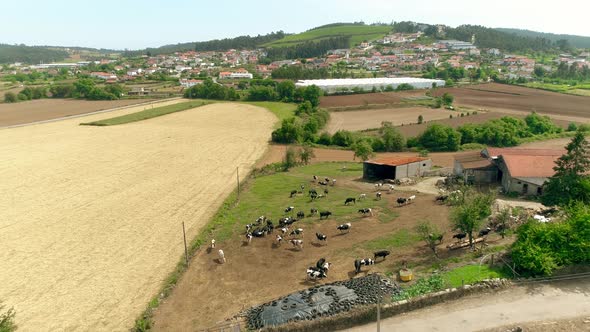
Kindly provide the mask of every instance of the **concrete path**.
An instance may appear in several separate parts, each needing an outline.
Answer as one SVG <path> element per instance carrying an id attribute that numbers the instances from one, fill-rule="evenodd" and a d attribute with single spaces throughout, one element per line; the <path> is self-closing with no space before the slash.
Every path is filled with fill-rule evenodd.
<path id="1" fill-rule="evenodd" d="M 381 322 L 381 331 L 402 331 L 406 332 L 439 331 L 466 332 L 492 328 L 512 324 L 545 320 L 554 320 L 590 315 L 590 278 L 576 280 L 555 282 L 544 284 L 531 284 L 515 287 L 495 293 L 472 295 L 456 301 L 441 304 L 386 319 Z M 347 332 L 363 332 L 376 331 L 376 323 L 348 329 Z"/>

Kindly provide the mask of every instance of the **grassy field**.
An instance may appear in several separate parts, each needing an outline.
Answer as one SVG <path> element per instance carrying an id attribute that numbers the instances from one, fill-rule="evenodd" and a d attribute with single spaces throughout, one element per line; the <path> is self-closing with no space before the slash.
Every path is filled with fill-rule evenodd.
<path id="1" fill-rule="evenodd" d="M 265 108 L 272 112 L 279 120 L 277 128 L 283 120 L 288 118 L 292 118 L 297 107 L 296 104 L 285 103 L 279 102 L 270 102 L 267 101 L 263 102 L 245 102 L 248 104 Z"/>
<path id="2" fill-rule="evenodd" d="M 314 29 L 302 33 L 286 36 L 285 38 L 263 45 L 267 47 L 284 47 L 293 46 L 308 41 L 317 41 L 330 38 L 344 36 L 351 36 L 351 46 L 356 45 L 366 40 L 374 40 L 382 37 L 391 31 L 391 27 L 387 26 L 375 26 L 353 25 L 343 25 L 341 26 L 337 26 Z"/>
<path id="3" fill-rule="evenodd" d="M 380 238 L 370 241 L 364 244 L 365 248 L 371 250 L 378 250 L 381 248 L 387 248 L 389 247 L 398 248 L 414 244 L 415 243 L 420 240 L 419 236 L 415 233 L 408 230 L 404 229 L 397 232 L 389 234 Z"/>
<path id="4" fill-rule="evenodd" d="M 129 123 L 148 119 L 194 108 L 208 104 L 208 102 L 200 101 L 192 101 L 188 102 L 148 109 L 142 111 L 121 116 L 102 120 L 85 123 L 81 123 L 81 125 L 102 126 L 111 126 Z"/>
<path id="5" fill-rule="evenodd" d="M 235 234 L 242 233 L 246 224 L 250 223 L 262 215 L 268 216 L 275 222 L 283 215 L 277 215 L 276 211 L 292 205 L 299 212 L 298 206 L 303 206 L 310 202 L 306 188 L 303 193 L 293 198 L 289 198 L 289 192 L 283 188 L 300 189 L 300 184 L 309 187 L 310 180 L 314 174 L 335 178 L 362 177 L 362 163 L 335 162 L 310 165 L 296 168 L 289 171 L 258 177 L 247 185 L 247 189 L 243 188 L 244 194 L 240 197 L 239 205 L 234 206 L 229 203 L 222 208 L 207 227 L 203 234 L 209 234 L 219 241 L 228 239 Z M 351 212 L 352 207 L 342 204 L 347 197 L 358 197 L 358 192 L 337 186 L 329 188 L 329 193 L 326 198 L 316 200 L 315 207 L 319 210 L 329 210 L 334 214 L 334 218 L 340 222 L 355 222 L 361 219 L 359 215 Z M 372 200 L 371 205 L 379 209 L 377 216 L 382 222 L 386 222 L 397 217 L 396 212 L 388 208 L 385 200 L 377 201 Z M 301 224 L 317 221 L 317 217 L 302 219 Z M 342 166 L 346 166 L 346 170 L 342 171 Z M 303 211 L 308 214 L 308 210 Z"/>
<path id="6" fill-rule="evenodd" d="M 491 268 L 487 265 L 468 265 L 453 269 L 443 274 L 443 277 L 446 283 L 451 287 L 458 287 L 463 285 L 461 284 L 471 284 L 485 279 L 496 278 L 509 278 L 512 276 L 505 271 L 497 268 Z"/>

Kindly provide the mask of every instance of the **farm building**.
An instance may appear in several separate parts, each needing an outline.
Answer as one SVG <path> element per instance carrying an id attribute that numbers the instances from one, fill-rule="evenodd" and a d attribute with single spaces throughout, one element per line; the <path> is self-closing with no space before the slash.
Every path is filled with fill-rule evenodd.
<path id="1" fill-rule="evenodd" d="M 555 161 L 566 152 L 562 149 L 525 149 L 503 148 L 487 148 L 476 154 L 463 155 L 455 157 L 454 174 L 463 177 L 467 182 L 473 184 L 492 183 L 497 182 L 502 186 L 505 192 L 514 192 L 524 195 L 538 195 L 542 194 L 544 184 L 554 173 Z"/>
<path id="2" fill-rule="evenodd" d="M 374 88 L 378 90 L 386 89 L 389 86 L 395 89 L 402 84 L 407 84 L 416 89 L 426 89 L 431 88 L 435 83 L 437 87 L 441 87 L 445 85 L 445 81 L 443 80 L 416 78 L 404 77 L 402 78 L 373 78 L 351 79 L 330 79 L 308 80 L 301 80 L 296 83 L 296 87 L 304 87 L 314 85 L 316 85 L 326 93 L 332 93 L 345 91 L 349 91 L 356 88 L 365 91 L 370 91 Z"/>
<path id="3" fill-rule="evenodd" d="M 420 176 L 431 169 L 432 165 L 431 159 L 418 157 L 404 157 L 400 158 L 384 158 L 373 160 L 365 161 L 363 167 L 363 178 L 368 179 L 396 179 L 416 177 Z"/>

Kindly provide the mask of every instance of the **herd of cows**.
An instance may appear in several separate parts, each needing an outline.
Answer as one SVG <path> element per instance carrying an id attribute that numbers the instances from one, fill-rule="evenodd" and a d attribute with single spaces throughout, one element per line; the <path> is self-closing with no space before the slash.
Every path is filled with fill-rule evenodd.
<path id="1" fill-rule="evenodd" d="M 307 216 L 303 210 L 296 211 L 295 206 L 288 206 L 283 211 L 284 216 L 279 219 L 276 225 L 273 221 L 265 216 L 260 216 L 252 223 L 245 225 L 245 245 L 249 245 L 254 238 L 261 238 L 278 231 L 275 237 L 274 246 L 281 246 L 283 242 L 289 242 L 294 250 L 299 251 L 303 250 L 304 238 L 304 229 L 293 225 Z M 331 265 L 325 258 L 320 258 L 315 265 L 307 268 L 306 275 L 309 280 L 316 280 L 326 278 Z M 329 194 L 329 186 L 336 186 L 336 179 L 327 178 L 320 180 L 314 174 L 312 182 L 325 187 L 322 194 L 313 188 L 308 190 L 307 194 L 312 203 L 316 200 L 325 197 Z M 360 273 L 363 266 L 373 265 L 378 258 L 385 259 L 391 252 L 387 250 L 381 250 L 374 252 L 374 258 L 354 259 L 354 269 L 356 273 Z M 308 217 L 319 216 L 319 220 L 326 220 L 334 214 L 328 210 L 321 211 L 311 206 Z M 385 189 L 390 192 L 394 190 L 394 185 L 376 184 L 375 200 L 379 200 L 383 197 L 381 190 Z M 348 206 L 367 199 L 367 194 L 363 193 L 356 197 L 345 198 L 344 205 Z M 343 235 L 351 231 L 353 225 L 349 222 L 337 225 L 336 230 Z M 327 245 L 328 235 L 315 232 L 316 245 L 320 246 Z M 412 203 L 417 197 L 413 195 L 409 197 L 401 197 L 396 200 L 399 206 Z M 291 190 L 289 196 L 291 198 L 304 194 L 305 185 L 301 184 L 299 190 Z M 357 210 L 363 216 L 373 216 L 373 209 L 365 207 Z M 221 265 L 226 262 L 225 253 L 220 248 L 218 261 Z M 215 248 L 215 240 L 211 239 L 211 249 Z"/>

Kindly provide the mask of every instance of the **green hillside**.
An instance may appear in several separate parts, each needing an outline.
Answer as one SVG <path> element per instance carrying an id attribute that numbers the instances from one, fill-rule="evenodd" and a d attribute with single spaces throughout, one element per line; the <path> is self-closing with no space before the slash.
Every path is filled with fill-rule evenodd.
<path id="1" fill-rule="evenodd" d="M 350 46 L 356 45 L 366 40 L 373 40 L 383 37 L 392 30 L 392 26 L 380 25 L 340 24 L 335 24 L 316 28 L 302 33 L 287 36 L 283 38 L 263 45 L 266 47 L 289 47 L 310 41 L 314 42 L 331 38 L 344 37 L 350 37 Z"/>
<path id="2" fill-rule="evenodd" d="M 555 43 L 559 40 L 567 40 L 571 46 L 579 48 L 590 48 L 590 37 L 586 36 L 560 34 L 546 33 L 528 30 L 520 29 L 501 28 L 497 28 L 494 30 L 515 34 L 519 36 L 527 37 L 532 38 L 544 38 L 549 40 Z"/>
<path id="3" fill-rule="evenodd" d="M 41 62 L 53 62 L 62 61 L 69 56 L 65 50 L 53 49 L 48 47 L 42 46 L 9 45 L 4 44 L 0 44 L 0 64 L 4 63 L 23 62 L 29 64 L 37 64 Z"/>

